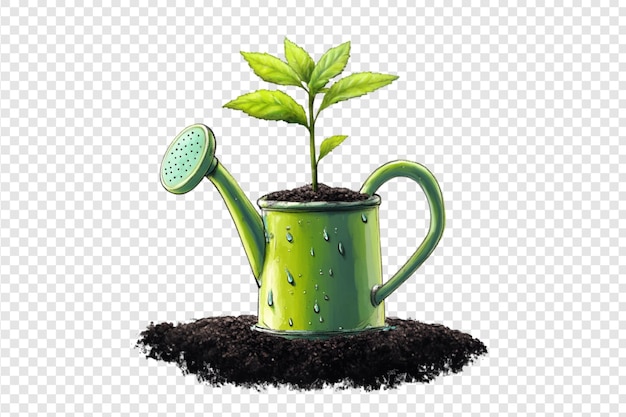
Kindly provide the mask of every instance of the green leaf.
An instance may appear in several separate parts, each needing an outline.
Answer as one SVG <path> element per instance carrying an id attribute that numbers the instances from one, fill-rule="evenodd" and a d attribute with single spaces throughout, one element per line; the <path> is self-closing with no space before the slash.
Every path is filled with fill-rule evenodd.
<path id="1" fill-rule="evenodd" d="M 349 58 L 350 50 L 350 43 L 349 41 L 327 51 L 320 59 L 313 70 L 308 84 L 310 89 L 314 94 L 326 85 L 331 78 L 333 78 L 341 73 L 345 67 Z"/>
<path id="2" fill-rule="evenodd" d="M 327 138 L 321 143 L 319 156 L 318 159 L 318 164 L 321 159 L 327 155 L 334 149 L 342 143 L 348 136 L 346 135 L 337 135 Z"/>
<path id="3" fill-rule="evenodd" d="M 305 112 L 302 106 L 298 104 L 288 95 L 281 91 L 277 90 L 272 91 L 268 90 L 261 90 L 243 95 L 225 104 L 225 108 L 240 110 L 253 117 L 268 120 L 281 120 L 290 123 L 300 124 L 307 127 L 307 120 Z"/>
<path id="4" fill-rule="evenodd" d="M 302 48 L 285 38 L 284 43 L 286 60 L 289 65 L 297 74 L 300 80 L 308 83 L 312 72 L 315 66 L 315 63 L 308 53 Z"/>
<path id="5" fill-rule="evenodd" d="M 318 111 L 318 113 L 325 108 L 338 102 L 361 96 L 374 91 L 387 85 L 400 77 L 393 75 L 367 72 L 353 74 L 338 81 L 330 87 L 329 91 L 325 95 Z"/>
<path id="6" fill-rule="evenodd" d="M 265 81 L 281 85 L 292 85 L 302 87 L 302 84 L 297 74 L 289 65 L 277 58 L 267 53 L 241 52 L 242 55 L 256 74 Z"/>

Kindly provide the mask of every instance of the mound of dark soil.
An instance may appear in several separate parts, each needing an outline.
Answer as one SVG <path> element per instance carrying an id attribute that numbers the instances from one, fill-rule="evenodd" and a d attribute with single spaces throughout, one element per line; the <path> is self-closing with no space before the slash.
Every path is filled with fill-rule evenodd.
<path id="1" fill-rule="evenodd" d="M 170 323 L 152 324 L 141 334 L 137 345 L 147 357 L 177 364 L 186 373 L 195 374 L 199 381 L 215 385 L 228 383 L 257 389 L 270 385 L 276 386 L 285 385 L 298 389 L 318 389 L 330 385 L 340 388 L 362 387 L 368 390 L 395 387 L 405 382 L 427 382 L 442 374 L 459 371 L 478 356 L 488 353 L 485 344 L 468 334 L 439 325 L 388 317 L 387 323 L 396 328 L 386 331 L 372 331 L 350 336 L 338 336 L 327 339 L 287 339 L 253 330 L 251 326 L 256 323 L 256 316 L 246 315 L 237 317 L 230 316 L 205 318 L 189 323 L 174 325 Z"/>

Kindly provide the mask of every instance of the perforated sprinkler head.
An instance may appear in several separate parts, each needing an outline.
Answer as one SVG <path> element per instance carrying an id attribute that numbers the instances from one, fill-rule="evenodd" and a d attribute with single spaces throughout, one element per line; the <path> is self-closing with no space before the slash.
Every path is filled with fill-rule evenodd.
<path id="1" fill-rule="evenodd" d="M 206 126 L 202 124 L 195 124 L 186 128 L 178 134 L 167 150 L 162 160 L 160 176 L 161 182 L 166 190 L 175 194 L 182 194 L 191 190 L 199 184 L 204 176 L 211 173 L 217 165 L 215 154 L 216 142 L 212 131 Z"/>

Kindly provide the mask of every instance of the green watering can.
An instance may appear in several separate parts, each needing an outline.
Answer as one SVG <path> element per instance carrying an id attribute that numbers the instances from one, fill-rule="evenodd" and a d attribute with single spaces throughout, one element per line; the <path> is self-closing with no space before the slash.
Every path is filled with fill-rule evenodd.
<path id="1" fill-rule="evenodd" d="M 227 205 L 238 231 L 259 289 L 258 322 L 253 329 L 290 338 L 320 338 L 366 331 L 390 329 L 385 322 L 384 300 L 412 275 L 434 250 L 442 235 L 445 223 L 444 204 L 439 186 L 433 175 L 422 165 L 408 161 L 394 161 L 377 168 L 364 183 L 360 191 L 369 195 L 369 199 L 353 202 L 296 202 L 274 201 L 262 196 L 257 202 L 263 214 L 258 213 L 231 175 L 215 157 L 215 139 L 212 131 L 201 123 L 185 128 L 170 145 L 163 159 L 160 174 L 161 183 L 170 193 L 181 194 L 190 191 L 206 176 L 216 187 Z M 383 283 L 379 222 L 380 197 L 374 193 L 382 184 L 395 177 L 408 177 L 420 185 L 428 200 L 430 211 L 430 226 L 426 237 L 406 263 L 388 281 Z"/>

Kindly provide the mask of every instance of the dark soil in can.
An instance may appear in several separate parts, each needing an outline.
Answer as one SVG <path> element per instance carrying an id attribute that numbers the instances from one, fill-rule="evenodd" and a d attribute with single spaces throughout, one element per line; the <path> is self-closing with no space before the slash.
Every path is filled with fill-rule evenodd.
<path id="1" fill-rule="evenodd" d="M 371 196 L 347 188 L 335 187 L 330 187 L 319 182 L 317 191 L 313 191 L 312 184 L 289 190 L 274 191 L 266 196 L 267 200 L 279 201 L 306 202 L 319 201 L 332 202 L 342 201 L 347 202 L 360 201 L 365 200 Z"/>

